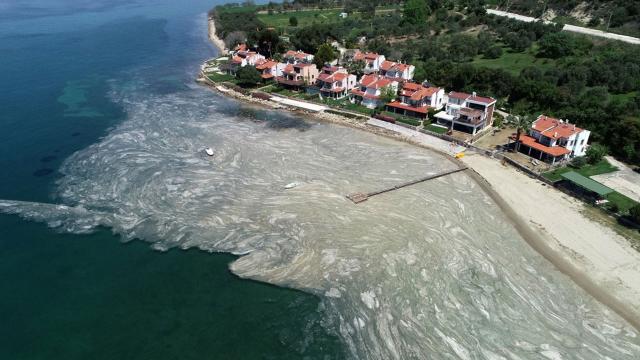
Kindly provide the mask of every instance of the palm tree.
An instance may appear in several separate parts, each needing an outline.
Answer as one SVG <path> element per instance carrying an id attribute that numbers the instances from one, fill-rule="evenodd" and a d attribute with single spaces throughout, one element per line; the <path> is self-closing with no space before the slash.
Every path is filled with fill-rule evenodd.
<path id="1" fill-rule="evenodd" d="M 515 145 L 513 151 L 515 152 L 519 151 L 521 135 L 529 130 L 534 120 L 532 116 L 528 115 L 523 115 L 519 116 L 509 115 L 508 119 L 511 124 L 516 127 L 516 134 Z"/>

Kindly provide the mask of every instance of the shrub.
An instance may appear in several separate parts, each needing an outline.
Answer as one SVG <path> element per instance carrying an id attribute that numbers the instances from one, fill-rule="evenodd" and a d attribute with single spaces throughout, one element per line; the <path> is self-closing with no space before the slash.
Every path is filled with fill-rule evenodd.
<path id="1" fill-rule="evenodd" d="M 253 86 L 257 84 L 257 83 L 261 81 L 261 77 L 259 72 L 257 71 L 255 67 L 249 66 L 243 66 L 236 72 L 236 76 L 238 84 L 242 86 Z"/>
<path id="2" fill-rule="evenodd" d="M 498 46 L 494 46 L 487 48 L 484 52 L 484 57 L 490 59 L 496 59 L 501 57 L 503 52 L 502 48 Z"/>
<path id="3" fill-rule="evenodd" d="M 293 16 L 292 15 L 289 19 L 289 25 L 293 27 L 299 26 L 298 25 L 298 21 L 297 17 Z"/>
<path id="4" fill-rule="evenodd" d="M 585 158 L 586 157 L 575 157 L 575 158 L 571 160 L 570 165 L 571 166 L 575 168 L 580 168 L 586 165 L 587 161 Z"/>
<path id="5" fill-rule="evenodd" d="M 607 148 L 599 144 L 592 144 L 588 149 L 586 153 L 587 160 L 590 164 L 594 164 L 600 162 L 607 153 Z"/>
<path id="6" fill-rule="evenodd" d="M 640 224 L 640 204 L 636 204 L 636 205 L 629 209 L 629 214 L 632 220 L 639 224 Z"/>
<path id="7" fill-rule="evenodd" d="M 504 119 L 503 118 L 503 117 L 498 114 L 495 114 L 493 124 L 494 127 L 502 127 Z"/>

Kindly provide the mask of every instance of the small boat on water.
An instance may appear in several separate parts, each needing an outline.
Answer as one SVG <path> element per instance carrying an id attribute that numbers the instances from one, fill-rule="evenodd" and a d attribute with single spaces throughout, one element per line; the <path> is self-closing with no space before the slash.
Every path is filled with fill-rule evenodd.
<path id="1" fill-rule="evenodd" d="M 291 189 L 296 187 L 300 185 L 301 184 L 297 182 L 293 182 L 291 183 L 290 183 L 284 186 L 285 189 Z"/>
<path id="2" fill-rule="evenodd" d="M 204 150 L 207 155 L 209 156 L 213 156 L 214 154 L 213 150 L 209 147 L 206 147 Z"/>

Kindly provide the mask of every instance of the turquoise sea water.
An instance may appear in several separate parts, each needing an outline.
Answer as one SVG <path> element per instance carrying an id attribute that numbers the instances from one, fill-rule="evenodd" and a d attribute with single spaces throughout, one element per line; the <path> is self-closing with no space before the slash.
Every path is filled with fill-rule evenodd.
<path id="1" fill-rule="evenodd" d="M 311 295 L 238 278 L 227 269 L 234 256 L 191 250 L 152 251 L 147 244 L 137 241 L 124 244 L 106 228 L 88 236 L 58 233 L 41 224 L 25 221 L 15 216 L 0 215 L 0 359 L 194 359 L 343 358 L 342 344 L 321 324 L 322 312 L 318 299 Z M 0 3 L 0 128 L 0 198 L 40 202 L 56 202 L 55 181 L 61 176 L 57 171 L 66 157 L 94 143 L 125 118 L 125 112 L 113 99 L 113 92 L 130 86 L 131 79 L 143 84 L 141 96 L 148 94 L 166 95 L 183 91 L 192 80 L 200 61 L 215 54 L 206 39 L 206 12 L 215 2 L 205 1 L 176 2 L 167 0 L 149 1 L 9 1 Z"/>

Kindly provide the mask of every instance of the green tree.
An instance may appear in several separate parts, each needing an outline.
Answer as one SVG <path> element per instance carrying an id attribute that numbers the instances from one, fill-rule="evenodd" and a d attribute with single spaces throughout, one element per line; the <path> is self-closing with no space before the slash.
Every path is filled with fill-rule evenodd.
<path id="1" fill-rule="evenodd" d="M 314 62 L 318 68 L 322 68 L 325 64 L 331 62 L 337 58 L 336 53 L 333 47 L 329 44 L 325 43 L 320 46 L 314 57 Z"/>
<path id="2" fill-rule="evenodd" d="M 262 80 L 260 74 L 256 68 L 252 66 L 244 66 L 239 69 L 236 73 L 237 82 L 241 86 L 245 87 L 254 86 Z"/>
<path id="3" fill-rule="evenodd" d="M 298 25 L 298 20 L 296 16 L 291 16 L 289 19 L 289 25 L 293 27 L 299 26 Z"/>
<path id="4" fill-rule="evenodd" d="M 387 86 L 383 88 L 382 87 L 380 98 L 379 96 L 380 102 L 379 107 L 384 108 L 384 106 L 388 103 L 392 102 L 396 98 L 397 94 L 393 87 L 391 86 Z"/>
<path id="5" fill-rule="evenodd" d="M 607 153 L 608 152 L 606 147 L 602 145 L 598 144 L 592 144 L 587 150 L 586 155 L 587 161 L 591 164 L 595 164 L 601 161 L 603 158 Z"/>
<path id="6" fill-rule="evenodd" d="M 573 55 L 576 45 L 576 44 L 571 35 L 564 32 L 547 33 L 540 39 L 538 44 L 539 46 L 538 55 L 543 57 L 552 58 L 558 58 Z"/>
<path id="7" fill-rule="evenodd" d="M 412 25 L 424 23 L 426 21 L 430 11 L 430 9 L 428 8 L 425 0 L 407 0 L 404 6 L 403 17 L 404 21 Z"/>
<path id="8" fill-rule="evenodd" d="M 499 46 L 493 46 L 486 48 L 483 53 L 485 58 L 492 59 L 496 59 L 501 57 L 503 52 L 502 48 Z"/>
<path id="9" fill-rule="evenodd" d="M 516 129 L 516 134 L 515 145 L 513 149 L 516 153 L 519 149 L 521 142 L 521 135 L 529 130 L 534 120 L 532 116 L 528 115 L 523 115 L 519 116 L 509 115 L 508 120 Z"/>

